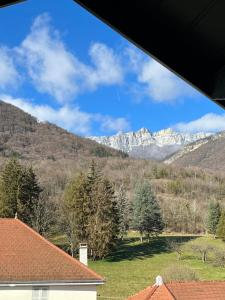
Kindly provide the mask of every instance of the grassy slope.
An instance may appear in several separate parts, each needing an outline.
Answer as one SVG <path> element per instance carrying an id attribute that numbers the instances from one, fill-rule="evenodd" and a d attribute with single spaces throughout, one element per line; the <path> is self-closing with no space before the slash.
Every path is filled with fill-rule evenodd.
<path id="1" fill-rule="evenodd" d="M 106 278 L 106 284 L 98 289 L 99 300 L 116 299 L 126 299 L 126 297 L 133 294 L 151 284 L 154 283 L 155 277 L 163 272 L 165 268 L 172 264 L 177 263 L 177 258 L 176 253 L 168 252 L 166 240 L 169 239 L 181 240 L 188 244 L 192 239 L 192 242 L 208 242 L 218 247 L 225 247 L 225 245 L 220 240 L 216 240 L 204 237 L 190 236 L 181 237 L 177 236 L 162 236 L 148 244 L 140 244 L 139 239 L 133 236 L 126 239 L 112 256 L 102 261 L 94 262 L 90 261 L 89 266 L 100 274 Z M 187 252 L 183 255 L 182 263 L 195 270 L 198 276 L 202 280 L 225 280 L 225 273 L 223 268 L 213 267 L 210 262 L 203 264 L 200 259 L 196 258 L 191 253 Z"/>

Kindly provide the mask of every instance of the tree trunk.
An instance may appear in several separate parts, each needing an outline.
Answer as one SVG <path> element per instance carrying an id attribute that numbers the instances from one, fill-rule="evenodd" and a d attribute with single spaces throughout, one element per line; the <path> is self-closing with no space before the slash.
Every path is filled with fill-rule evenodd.
<path id="1" fill-rule="evenodd" d="M 206 261 L 206 252 L 203 252 L 202 255 L 202 262 L 205 263 Z"/>
<path id="2" fill-rule="evenodd" d="M 74 250 L 73 243 L 70 244 L 71 252 L 71 256 L 74 257 Z"/>

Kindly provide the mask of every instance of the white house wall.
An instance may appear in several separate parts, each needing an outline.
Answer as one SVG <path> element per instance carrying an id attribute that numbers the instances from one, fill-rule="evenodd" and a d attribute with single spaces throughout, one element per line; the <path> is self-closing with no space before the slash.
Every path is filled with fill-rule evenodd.
<path id="1" fill-rule="evenodd" d="M 49 287 L 49 295 L 48 300 L 97 300 L 97 295 L 96 288 L 93 284 L 93 286 L 55 286 Z M 32 300 L 32 287 L 0 287 L 0 300 Z"/>

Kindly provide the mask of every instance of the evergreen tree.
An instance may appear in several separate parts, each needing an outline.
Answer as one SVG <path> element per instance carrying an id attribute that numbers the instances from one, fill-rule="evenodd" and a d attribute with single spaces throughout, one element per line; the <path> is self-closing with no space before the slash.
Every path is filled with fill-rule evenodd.
<path id="1" fill-rule="evenodd" d="M 210 202 L 208 209 L 207 227 L 208 232 L 211 234 L 215 235 L 216 233 L 217 225 L 218 225 L 221 214 L 221 208 L 218 202 Z"/>
<path id="2" fill-rule="evenodd" d="M 134 228 L 140 232 L 141 237 L 141 241 L 144 234 L 149 238 L 150 235 L 157 235 L 162 232 L 164 226 L 161 215 L 160 208 L 156 199 L 151 189 L 150 184 L 146 181 L 142 182 L 144 183 L 139 183 L 136 188 L 135 191 L 133 210 L 134 215 L 133 218 L 133 222 Z"/>
<path id="3" fill-rule="evenodd" d="M 39 185 L 35 174 L 32 168 L 26 168 L 21 166 L 18 161 L 13 158 L 6 165 L 2 173 L 0 180 L 0 213 L 2 217 L 14 217 L 16 213 L 20 219 L 32 227 L 33 220 L 35 216 L 35 207 L 37 204 L 41 190 Z"/>
<path id="4" fill-rule="evenodd" d="M 95 192 L 93 199 L 92 197 L 93 203 L 94 213 L 92 213 L 90 217 L 89 236 L 89 243 L 92 253 L 92 258 L 95 260 L 104 258 L 112 249 L 115 245 L 118 233 L 119 233 L 118 222 L 118 215 L 117 204 L 115 199 L 115 195 L 113 187 L 108 179 L 102 178 L 95 182 L 94 190 Z"/>
<path id="5" fill-rule="evenodd" d="M 77 245 L 81 242 L 87 242 L 88 238 L 88 233 L 89 211 L 89 200 L 87 190 L 87 179 L 83 173 L 81 173 L 68 185 L 65 191 L 64 198 L 64 203 L 65 221 L 68 227 L 67 230 L 67 235 L 69 239 L 71 246 L 71 252 L 73 253 L 75 249 L 75 242 Z"/>
<path id="6" fill-rule="evenodd" d="M 92 160 L 89 170 L 86 177 L 87 179 L 87 185 L 86 185 L 88 197 L 89 198 L 88 203 L 89 213 L 90 215 L 94 215 L 96 211 L 95 199 L 98 187 L 98 183 L 101 182 L 102 176 L 102 174 L 100 173 L 94 160 Z"/>
<path id="7" fill-rule="evenodd" d="M 42 191 L 42 190 L 39 184 L 35 173 L 34 172 L 32 167 L 28 167 L 30 168 L 22 168 L 22 172 L 18 202 L 17 207 L 18 205 L 18 217 L 26 223 L 31 226 L 33 225 L 33 221 L 34 221 L 36 217 L 35 216 L 36 209 L 38 205 L 39 200 L 39 196 Z"/>
<path id="8" fill-rule="evenodd" d="M 221 238 L 224 242 L 225 240 L 225 212 L 224 210 L 221 214 L 218 225 L 217 226 L 216 234 L 218 238 Z"/>
<path id="9" fill-rule="evenodd" d="M 87 187 L 89 190 L 90 192 L 93 188 L 94 184 L 98 181 L 99 181 L 102 176 L 102 175 L 99 171 L 97 166 L 94 160 L 93 159 L 89 168 L 89 170 L 87 174 Z"/>
<path id="10" fill-rule="evenodd" d="M 14 217 L 15 215 L 18 211 L 18 205 L 21 185 L 23 173 L 21 165 L 19 164 L 17 160 L 13 158 L 6 164 L 1 176 L 0 181 L 0 211 L 1 217 Z"/>
<path id="11" fill-rule="evenodd" d="M 93 160 L 87 175 L 81 174 L 72 181 L 71 183 L 66 189 L 64 196 L 64 203 L 63 207 L 64 211 L 65 219 L 64 225 L 66 225 L 65 231 L 70 242 L 71 248 L 71 253 L 74 253 L 74 251 L 79 242 L 87 242 L 89 247 L 90 253 L 93 259 L 101 259 L 107 255 L 115 244 L 118 233 L 118 216 L 117 205 L 112 184 L 106 179 L 102 175 L 98 170 L 94 161 Z"/>
<path id="12" fill-rule="evenodd" d="M 118 221 L 119 231 L 119 235 L 122 240 L 125 234 L 126 235 L 128 228 L 129 230 L 130 216 L 131 210 L 130 205 L 126 196 L 126 194 L 125 190 L 123 186 L 121 186 L 118 191 L 117 194 L 116 198 L 117 202 L 118 213 L 119 223 Z"/>

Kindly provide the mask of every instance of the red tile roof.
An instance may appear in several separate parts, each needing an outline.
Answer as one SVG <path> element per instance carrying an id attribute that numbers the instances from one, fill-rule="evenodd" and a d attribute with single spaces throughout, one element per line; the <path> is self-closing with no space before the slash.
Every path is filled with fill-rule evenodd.
<path id="1" fill-rule="evenodd" d="M 154 286 L 149 287 L 133 296 L 130 297 L 126 300 L 225 300 L 225 281 L 197 281 L 195 282 L 174 282 L 163 284 L 160 286 L 152 285 Z"/>
<path id="2" fill-rule="evenodd" d="M 0 219 L 0 283 L 25 282 L 81 282 L 99 282 L 103 281 L 102 277 L 97 274 L 93 271 L 55 246 L 37 233 L 21 221 L 14 219 Z"/>

